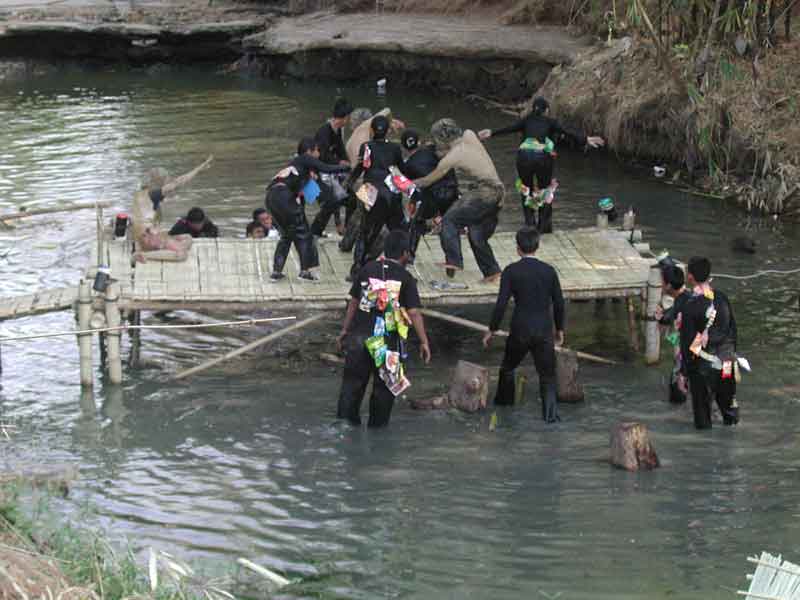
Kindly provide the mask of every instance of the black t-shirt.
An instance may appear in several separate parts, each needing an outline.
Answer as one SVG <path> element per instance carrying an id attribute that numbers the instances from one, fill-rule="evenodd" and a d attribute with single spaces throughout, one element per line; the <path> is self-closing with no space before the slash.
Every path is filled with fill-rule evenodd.
<path id="1" fill-rule="evenodd" d="M 302 155 L 296 155 L 290 162 L 288 166 L 280 171 L 273 179 L 270 184 L 281 183 L 285 184 L 291 191 L 295 195 L 301 191 L 308 181 L 312 172 L 321 173 L 342 173 L 350 170 L 350 165 L 328 164 L 308 154 Z"/>
<path id="2" fill-rule="evenodd" d="M 350 290 L 350 297 L 360 301 L 360 305 L 351 328 L 351 334 L 366 337 L 372 337 L 376 318 L 381 314 L 374 302 L 370 301 L 367 296 L 370 286 L 370 279 L 374 279 L 386 281 L 396 281 L 400 283 L 400 290 L 398 296 L 399 303 L 402 308 L 409 309 L 419 308 L 421 304 L 416 279 L 400 264 L 391 260 L 375 260 L 368 263 L 364 266 L 354 280 Z"/>
<path id="3" fill-rule="evenodd" d="M 423 199 L 423 218 L 430 218 L 439 213 L 443 215 L 458 197 L 458 183 L 455 171 L 451 168 L 443 178 L 426 188 L 422 189 Z M 432 146 L 424 146 L 418 150 L 405 161 L 401 169 L 402 173 L 411 180 L 419 179 L 428 175 L 439 165 L 439 159 Z"/>
<path id="4" fill-rule="evenodd" d="M 569 139 L 579 146 L 584 146 L 586 143 L 586 135 L 581 131 L 571 129 L 563 126 L 556 120 L 544 115 L 538 115 L 531 113 L 512 125 L 492 131 L 492 137 L 517 132 L 521 133 L 524 139 L 529 138 L 533 138 L 544 144 L 546 138 L 550 138 L 556 144 L 562 136 Z"/>
<path id="5" fill-rule="evenodd" d="M 190 234 L 194 238 L 214 238 L 218 237 L 218 227 L 209 220 L 206 220 L 201 230 L 197 231 L 191 228 L 189 221 L 181 217 L 173 226 L 169 231 L 169 235 L 173 235 Z"/>
<path id="6" fill-rule="evenodd" d="M 327 163 L 338 163 L 341 161 L 347 161 L 348 159 L 341 129 L 335 131 L 330 122 L 326 122 L 315 134 L 315 140 L 319 146 L 320 152 L 320 161 Z"/>
<path id="7" fill-rule="evenodd" d="M 395 166 L 402 171 L 403 164 L 402 149 L 398 144 L 384 140 L 374 140 L 362 144 L 359 150 L 359 161 L 351 177 L 354 181 L 363 170 L 364 174 L 364 181 L 379 187 L 383 185 L 386 177 L 390 174 L 389 167 Z M 368 168 L 362 163 L 369 148 L 369 160 L 370 164 Z"/>

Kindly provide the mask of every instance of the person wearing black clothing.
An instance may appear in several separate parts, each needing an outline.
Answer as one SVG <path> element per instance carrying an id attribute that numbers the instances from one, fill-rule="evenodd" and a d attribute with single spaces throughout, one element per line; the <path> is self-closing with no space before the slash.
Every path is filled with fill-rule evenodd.
<path id="1" fill-rule="evenodd" d="M 500 327 L 509 299 L 513 296 L 515 305 L 499 378 L 495 404 L 514 404 L 514 371 L 529 352 L 533 355 L 534 363 L 538 374 L 543 418 L 548 423 L 559 421 L 556 393 L 556 376 L 555 345 L 563 345 L 565 313 L 564 303 L 558 275 L 552 266 L 533 257 L 539 245 L 539 233 L 534 227 L 523 227 L 516 234 L 517 251 L 521 259 L 505 268 L 502 273 L 497 301 L 488 329 L 482 343 L 487 347 L 493 335 Z M 554 341 L 553 333 L 554 325 L 556 337 Z"/>
<path id="2" fill-rule="evenodd" d="M 688 378 L 692 399 L 695 428 L 700 429 L 712 428 L 711 413 L 711 397 L 716 400 L 725 425 L 735 425 L 739 422 L 738 408 L 735 397 L 736 389 L 735 373 L 738 368 L 736 364 L 737 327 L 730 303 L 726 295 L 708 285 L 712 263 L 702 256 L 689 259 L 687 281 L 693 288 L 691 297 L 685 302 L 681 315 L 680 342 L 684 371 Z"/>
<path id="3" fill-rule="evenodd" d="M 218 228 L 212 221 L 207 218 L 203 210 L 198 207 L 194 207 L 188 211 L 186 217 L 180 218 L 172 227 L 167 234 L 173 236 L 185 234 L 189 234 L 193 238 L 214 238 L 218 237 Z"/>
<path id="4" fill-rule="evenodd" d="M 393 313 L 392 322 L 396 324 L 397 314 L 405 312 L 419 337 L 421 357 L 426 364 L 430 361 L 430 349 L 422 315 L 419 311 L 421 305 L 416 280 L 405 268 L 409 257 L 409 238 L 406 232 L 396 230 L 389 233 L 385 240 L 383 257 L 367 263 L 353 280 L 346 314 L 337 343 L 339 350 L 345 352 L 346 359 L 341 390 L 338 402 L 337 416 L 358 426 L 361 422 L 360 408 L 369 380 L 373 377 L 373 387 L 370 399 L 368 427 L 387 426 L 391 415 L 395 395 L 407 386 L 393 390 L 387 386 L 383 363 L 379 368 L 367 345 L 369 340 L 382 342 L 386 350 L 399 353 L 401 366 L 405 359 L 405 337 L 398 327 L 390 328 L 387 313 Z M 379 291 L 384 284 L 396 290 L 396 304 L 384 297 L 382 305 Z M 384 361 L 389 361 L 384 353 Z"/>
<path id="5" fill-rule="evenodd" d="M 485 129 L 478 133 L 481 139 L 512 133 L 521 133 L 522 142 L 518 150 L 516 163 L 519 179 L 531 192 L 543 190 L 551 185 L 554 163 L 554 145 L 562 137 L 568 138 L 581 147 L 588 145 L 594 148 L 604 145 L 604 139 L 594 136 L 587 136 L 582 132 L 570 130 L 548 116 L 549 104 L 544 98 L 538 97 L 533 100 L 532 112 L 512 125 L 497 130 Z M 526 226 L 537 226 L 540 233 L 552 233 L 552 203 L 543 203 L 538 210 L 527 206 L 523 197 L 523 210 Z"/>
<path id="6" fill-rule="evenodd" d="M 343 137 L 343 130 L 349 121 L 353 108 L 345 98 L 338 98 L 334 105 L 332 118 L 327 121 L 315 134 L 315 138 L 320 150 L 320 159 L 323 163 L 344 165 L 349 163 Z M 324 231 L 332 215 L 337 228 L 342 233 L 341 218 L 338 210 L 344 205 L 347 196 L 339 181 L 320 181 L 319 211 L 311 226 L 311 231 L 313 235 L 320 237 L 325 235 Z"/>
<path id="7" fill-rule="evenodd" d="M 286 276 L 282 272 L 292 244 L 294 244 L 300 258 L 301 270 L 298 277 L 312 281 L 317 279 L 309 270 L 319 265 L 318 254 L 308 224 L 305 212 L 305 200 L 301 198 L 301 192 L 310 179 L 318 173 L 342 173 L 350 170 L 349 165 L 339 165 L 327 164 L 319 160 L 319 149 L 316 142 L 311 138 L 303 138 L 298 145 L 297 154 L 284 169 L 279 172 L 268 185 L 265 203 L 273 218 L 281 234 L 281 239 L 276 246 L 271 280 L 276 281 Z"/>
<path id="8" fill-rule="evenodd" d="M 665 338 L 674 345 L 674 363 L 670 378 L 670 386 L 669 401 L 674 404 L 683 404 L 686 400 L 688 389 L 688 383 L 686 377 L 682 372 L 682 359 L 679 342 L 683 308 L 692 294 L 686 289 L 684 272 L 669 256 L 658 262 L 661 268 L 663 294 L 674 299 L 671 308 L 663 309 L 660 303 L 656 308 L 655 316 L 661 326 L 673 329 Z"/>
<path id="9" fill-rule="evenodd" d="M 458 183 L 455 172 L 452 168 L 444 177 L 427 188 L 421 190 L 421 202 L 417 209 L 410 229 L 411 237 L 411 255 L 413 260 L 420 240 L 427 230 L 427 221 L 434 218 L 443 216 L 458 197 Z M 432 144 L 420 146 L 419 134 L 414 130 L 408 129 L 401 135 L 401 145 L 408 153 L 408 157 L 402 165 L 402 173 L 407 177 L 412 180 L 424 177 L 434 171 L 439 163 L 439 158 Z"/>
<path id="10" fill-rule="evenodd" d="M 348 188 L 363 173 L 364 184 L 373 186 L 377 191 L 375 203 L 369 207 L 363 219 L 358 238 L 354 246 L 354 259 L 351 276 L 355 275 L 367 262 L 370 253 L 384 226 L 391 230 L 404 228 L 404 217 L 402 203 L 402 196 L 399 192 L 390 190 L 385 181 L 390 174 L 389 168 L 394 166 L 401 170 L 403 163 L 402 149 L 398 144 L 387 141 L 386 136 L 390 127 L 390 122 L 386 117 L 378 116 L 372 119 L 371 127 L 373 136 L 371 141 L 363 143 L 359 150 L 359 159 L 348 180 Z"/>

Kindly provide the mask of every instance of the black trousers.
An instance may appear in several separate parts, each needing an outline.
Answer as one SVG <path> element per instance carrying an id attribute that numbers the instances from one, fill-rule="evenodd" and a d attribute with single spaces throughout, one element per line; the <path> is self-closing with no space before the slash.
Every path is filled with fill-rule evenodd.
<path id="1" fill-rule="evenodd" d="M 445 214 L 442 221 L 441 242 L 447 263 L 463 269 L 463 256 L 461 248 L 460 233 L 465 226 L 468 230 L 468 239 L 477 263 L 485 278 L 501 271 L 490 245 L 489 241 L 497 226 L 499 209 L 496 203 L 487 201 L 478 197 L 462 197 L 451 206 Z"/>
<path id="2" fill-rule="evenodd" d="M 703 366 L 697 369 L 690 370 L 688 374 L 689 386 L 691 393 L 695 428 L 700 429 L 707 429 L 712 427 L 711 410 L 712 397 L 716 401 L 725 425 L 734 425 L 739 422 L 738 407 L 735 406 L 736 385 L 734 377 L 722 379 L 720 370 L 717 370 Z"/>
<path id="3" fill-rule="evenodd" d="M 541 190 L 551 185 L 553 173 L 554 161 L 550 154 L 531 150 L 519 150 L 517 154 L 516 165 L 519 178 L 531 190 Z M 537 210 L 522 205 L 526 226 L 536 226 L 540 233 L 552 233 L 552 204 L 545 204 Z"/>
<path id="4" fill-rule="evenodd" d="M 273 272 L 282 272 L 293 243 L 299 255 L 302 270 L 307 270 L 319 265 L 318 253 L 310 232 L 303 204 L 298 204 L 296 196 L 284 185 L 274 185 L 268 189 L 265 203 L 273 218 L 282 237 L 276 247 L 273 266 Z"/>
<path id="5" fill-rule="evenodd" d="M 331 186 L 318 182 L 320 188 L 320 192 L 318 200 L 319 204 L 319 210 L 311 226 L 311 234 L 319 236 L 325 231 L 332 215 L 337 226 L 341 223 L 340 208 L 346 204 L 346 197 L 338 201 Z"/>
<path id="6" fill-rule="evenodd" d="M 358 272 L 368 261 L 377 257 L 382 251 L 379 242 L 384 226 L 390 231 L 397 229 L 406 229 L 406 224 L 402 204 L 402 196 L 398 194 L 393 194 L 383 185 L 379 185 L 378 190 L 378 196 L 373 207 L 362 215 L 361 226 L 358 237 L 354 245 L 354 258 L 350 276 L 355 276 Z"/>
<path id="7" fill-rule="evenodd" d="M 361 425 L 360 408 L 369 380 L 373 378 L 373 387 L 369 402 L 369 427 L 379 427 L 388 425 L 394 402 L 394 396 L 380 377 L 373 359 L 365 347 L 364 343 L 368 336 L 349 335 L 344 341 L 345 363 L 342 383 L 337 410 L 337 417 L 348 421 L 355 425 Z"/>
<path id="8" fill-rule="evenodd" d="M 520 336 L 512 334 L 507 338 L 504 357 L 501 365 L 497 390 L 495 398 L 495 404 L 502 405 L 509 405 L 514 404 L 515 370 L 521 363 L 528 353 L 532 354 L 539 381 L 540 394 L 542 402 L 543 419 L 548 422 L 560 420 L 558 414 L 555 384 L 556 378 L 556 363 L 554 342 L 552 336 Z"/>

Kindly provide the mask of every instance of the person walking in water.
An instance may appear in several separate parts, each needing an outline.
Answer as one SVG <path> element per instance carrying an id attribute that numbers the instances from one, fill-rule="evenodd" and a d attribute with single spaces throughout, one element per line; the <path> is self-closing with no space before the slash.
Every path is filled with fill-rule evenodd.
<path id="1" fill-rule="evenodd" d="M 537 226 L 540 233 L 552 233 L 552 204 L 555 187 L 553 176 L 555 145 L 561 137 L 567 137 L 579 146 L 599 147 L 606 144 L 601 137 L 593 136 L 588 137 L 582 132 L 570 130 L 548 115 L 549 103 L 542 97 L 536 97 L 533 102 L 532 110 L 529 114 L 510 126 L 495 130 L 485 129 L 479 132 L 480 139 L 484 140 L 494 136 L 516 133 L 521 133 L 523 139 L 517 152 L 516 163 L 518 175 L 517 186 L 522 196 L 523 210 L 526 226 Z"/>
<path id="2" fill-rule="evenodd" d="M 452 277 L 456 270 L 463 270 L 463 257 L 461 249 L 460 232 L 467 227 L 469 241 L 477 263 L 484 277 L 483 283 L 492 283 L 500 279 L 500 269 L 488 240 L 494 234 L 498 221 L 498 216 L 503 204 L 504 188 L 491 158 L 476 134 L 470 130 L 463 131 L 454 120 L 444 117 L 431 126 L 431 135 L 436 145 L 436 151 L 441 158 L 435 169 L 424 177 L 413 180 L 417 187 L 426 188 L 445 178 L 453 170 L 457 172 L 460 196 L 445 213 L 442 220 L 441 243 L 445 256 L 445 268 L 447 275 Z"/>
<path id="3" fill-rule="evenodd" d="M 305 198 L 300 195 L 307 183 L 319 173 L 342 173 L 350 170 L 349 165 L 326 164 L 319 160 L 319 148 L 316 141 L 310 137 L 301 139 L 298 145 L 297 154 L 286 167 L 276 174 L 268 186 L 265 203 L 279 230 L 281 237 L 276 246 L 271 281 L 278 281 L 285 277 L 283 270 L 292 244 L 294 244 L 300 259 L 301 270 L 298 276 L 306 281 L 317 281 L 317 277 L 309 270 L 319 266 L 318 254 L 309 228 L 305 210 Z"/>
<path id="4" fill-rule="evenodd" d="M 187 234 L 172 236 L 161 229 L 161 204 L 169 196 L 173 195 L 177 189 L 190 182 L 197 174 L 210 167 L 214 156 L 209 156 L 201 165 L 181 176 L 171 179 L 163 168 L 155 168 L 150 171 L 142 188 L 134 196 L 132 213 L 134 238 L 136 245 L 135 260 L 143 262 L 148 260 L 171 261 L 176 262 L 185 260 L 192 243 L 192 236 Z"/>
<path id="5" fill-rule="evenodd" d="M 538 374 L 543 418 L 548 424 L 559 420 L 556 392 L 556 369 L 555 346 L 564 344 L 565 305 L 558 275 L 552 266 L 534 257 L 539 245 L 539 233 L 534 227 L 524 227 L 516 233 L 517 252 L 521 259 L 506 267 L 502 273 L 499 292 L 488 330 L 483 336 L 483 344 L 486 348 L 502 322 L 510 298 L 514 298 L 514 309 L 500 372 L 495 400 L 497 405 L 514 404 L 515 370 L 529 352 L 533 355 L 534 363 Z"/>

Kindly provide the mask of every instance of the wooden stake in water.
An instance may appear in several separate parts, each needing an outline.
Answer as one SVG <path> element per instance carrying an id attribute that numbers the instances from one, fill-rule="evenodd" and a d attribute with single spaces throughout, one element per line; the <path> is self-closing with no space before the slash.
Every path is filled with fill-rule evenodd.
<path id="1" fill-rule="evenodd" d="M 658 363 L 660 358 L 660 338 L 659 325 L 655 317 L 656 308 L 660 304 L 662 295 L 662 288 L 661 271 L 659 265 L 653 265 L 650 269 L 648 279 L 646 305 L 645 346 L 645 363 L 648 365 L 654 365 Z"/>
<path id="2" fill-rule="evenodd" d="M 92 333 L 84 333 L 77 336 L 79 346 L 80 368 L 80 382 L 83 387 L 91 387 L 93 383 L 92 360 Z M 90 329 L 90 322 L 92 307 L 92 302 L 91 287 L 88 280 L 82 279 L 79 286 L 78 307 L 78 322 L 79 330 L 84 331 Z"/>
<path id="3" fill-rule="evenodd" d="M 107 332 L 107 360 L 109 379 L 112 384 L 120 384 L 122 381 L 122 367 L 120 347 L 121 345 L 121 332 L 117 330 Z M 119 287 L 117 283 L 113 282 L 107 287 L 105 301 L 106 319 L 108 327 L 113 328 L 120 326 L 121 318 L 118 302 L 119 294 Z"/>

